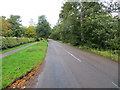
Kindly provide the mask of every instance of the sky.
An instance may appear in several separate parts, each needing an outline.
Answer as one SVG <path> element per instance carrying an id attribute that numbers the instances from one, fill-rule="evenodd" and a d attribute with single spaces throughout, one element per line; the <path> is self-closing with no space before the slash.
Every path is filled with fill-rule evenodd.
<path id="1" fill-rule="evenodd" d="M 34 22 L 37 23 L 38 17 L 39 16 L 44 15 L 46 16 L 48 21 L 51 25 L 52 28 L 55 24 L 56 25 L 57 22 L 59 18 L 59 14 L 61 9 L 62 4 L 63 6 L 63 1 L 65 0 L 1 0 L 0 11 L 0 16 L 6 16 L 8 18 L 11 14 L 14 15 L 20 15 L 21 17 L 23 27 L 24 26 L 28 26 L 31 24 L 29 23 L 32 18 Z M 114 1 L 119 1 L 117 0 L 111 0 Z M 92 0 L 87 0 L 90 1 Z"/>
<path id="2" fill-rule="evenodd" d="M 45 15 L 48 21 L 51 25 L 52 28 L 57 22 L 59 18 L 59 14 L 61 9 L 62 4 L 63 6 L 63 1 L 61 0 L 1 0 L 0 11 L 0 16 L 6 16 L 8 18 L 11 14 L 14 15 L 20 15 L 21 17 L 23 27 L 24 26 L 28 26 L 31 24 L 29 23 L 32 18 L 34 22 L 37 23 L 38 20 L 38 16 Z"/>

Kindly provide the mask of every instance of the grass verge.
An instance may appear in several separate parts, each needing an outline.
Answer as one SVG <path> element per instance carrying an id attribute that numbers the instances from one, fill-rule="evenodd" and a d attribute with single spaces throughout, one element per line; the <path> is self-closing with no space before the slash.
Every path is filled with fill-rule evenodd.
<path id="1" fill-rule="evenodd" d="M 119 62 L 119 58 L 117 52 L 119 51 L 115 50 L 104 50 L 94 49 L 84 46 L 79 46 L 78 48 L 82 49 L 83 50 L 97 54 L 103 56 L 112 60 L 116 62 Z"/>
<path id="2" fill-rule="evenodd" d="M 47 46 L 48 42 L 45 40 L 43 40 L 41 41 L 36 44 L 26 48 L 15 53 L 11 55 L 7 56 L 2 59 L 2 88 L 6 87 L 6 86 L 11 84 L 16 78 L 21 77 L 21 76 L 27 74 L 25 73 L 33 69 L 43 61 L 46 54 Z"/>
<path id="3" fill-rule="evenodd" d="M 78 48 L 85 51 L 93 53 L 98 55 L 103 56 L 106 58 L 112 59 L 111 60 L 119 63 L 120 62 L 119 59 L 120 58 L 118 54 L 116 53 L 119 51 L 116 50 L 102 50 L 90 48 L 86 46 L 74 46 L 74 47 Z M 64 43 L 71 46 L 73 46 L 73 45 L 70 44 L 70 43 Z M 59 42 L 63 43 L 65 42 L 60 41 Z M 119 52 L 119 53 L 120 53 L 120 52 Z"/>
<path id="4" fill-rule="evenodd" d="M 33 43 L 33 42 L 24 44 L 11 48 L 6 49 L 1 51 L 0 54 L 13 50 L 18 49 L 16 48 L 21 48 L 22 47 L 30 44 Z"/>

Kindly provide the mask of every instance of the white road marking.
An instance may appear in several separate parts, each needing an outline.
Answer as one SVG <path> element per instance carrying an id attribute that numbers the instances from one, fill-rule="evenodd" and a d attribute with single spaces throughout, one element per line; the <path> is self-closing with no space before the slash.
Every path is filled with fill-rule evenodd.
<path id="1" fill-rule="evenodd" d="M 80 62 L 82 61 L 76 57 L 72 54 L 66 50 L 64 48 L 65 51 L 73 57 Z"/>
<path id="2" fill-rule="evenodd" d="M 82 61 L 76 57 L 68 51 L 63 48 L 65 51 L 73 57 L 80 62 Z M 112 83 L 113 85 L 120 89 L 120 87 L 118 85 L 113 82 Z M 62 48 L 63 47 L 57 44 L 57 46 Z"/>
<path id="3" fill-rule="evenodd" d="M 65 51 L 73 57 L 80 62 L 82 61 L 76 57 L 72 54 L 63 48 Z M 63 47 L 57 44 L 57 46 L 62 48 Z"/>
<path id="4" fill-rule="evenodd" d="M 118 85 L 113 82 L 111 83 L 116 86 L 118 88 L 120 88 Z"/>

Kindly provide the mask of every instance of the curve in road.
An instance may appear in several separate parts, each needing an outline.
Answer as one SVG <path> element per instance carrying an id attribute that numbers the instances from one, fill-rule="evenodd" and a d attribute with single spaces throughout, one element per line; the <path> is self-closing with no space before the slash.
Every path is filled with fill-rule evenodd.
<path id="1" fill-rule="evenodd" d="M 39 76 L 38 78 L 38 82 L 34 85 L 34 88 L 118 88 L 118 64 L 114 62 L 100 56 L 87 52 L 83 51 L 78 49 L 56 41 L 50 39 L 49 42 L 46 58 L 45 57 L 46 62 L 45 67 L 43 71 Z"/>

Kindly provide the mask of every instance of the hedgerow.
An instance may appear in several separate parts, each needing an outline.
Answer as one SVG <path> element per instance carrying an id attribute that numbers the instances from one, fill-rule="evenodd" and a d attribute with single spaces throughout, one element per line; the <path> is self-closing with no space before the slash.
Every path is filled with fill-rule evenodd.
<path id="1" fill-rule="evenodd" d="M 31 38 L 25 38 L 11 37 L 4 37 L 0 38 L 0 39 L 2 42 L 2 47 L 1 45 L 0 49 L 4 49 L 13 47 L 23 44 L 35 41 L 37 39 Z"/>

